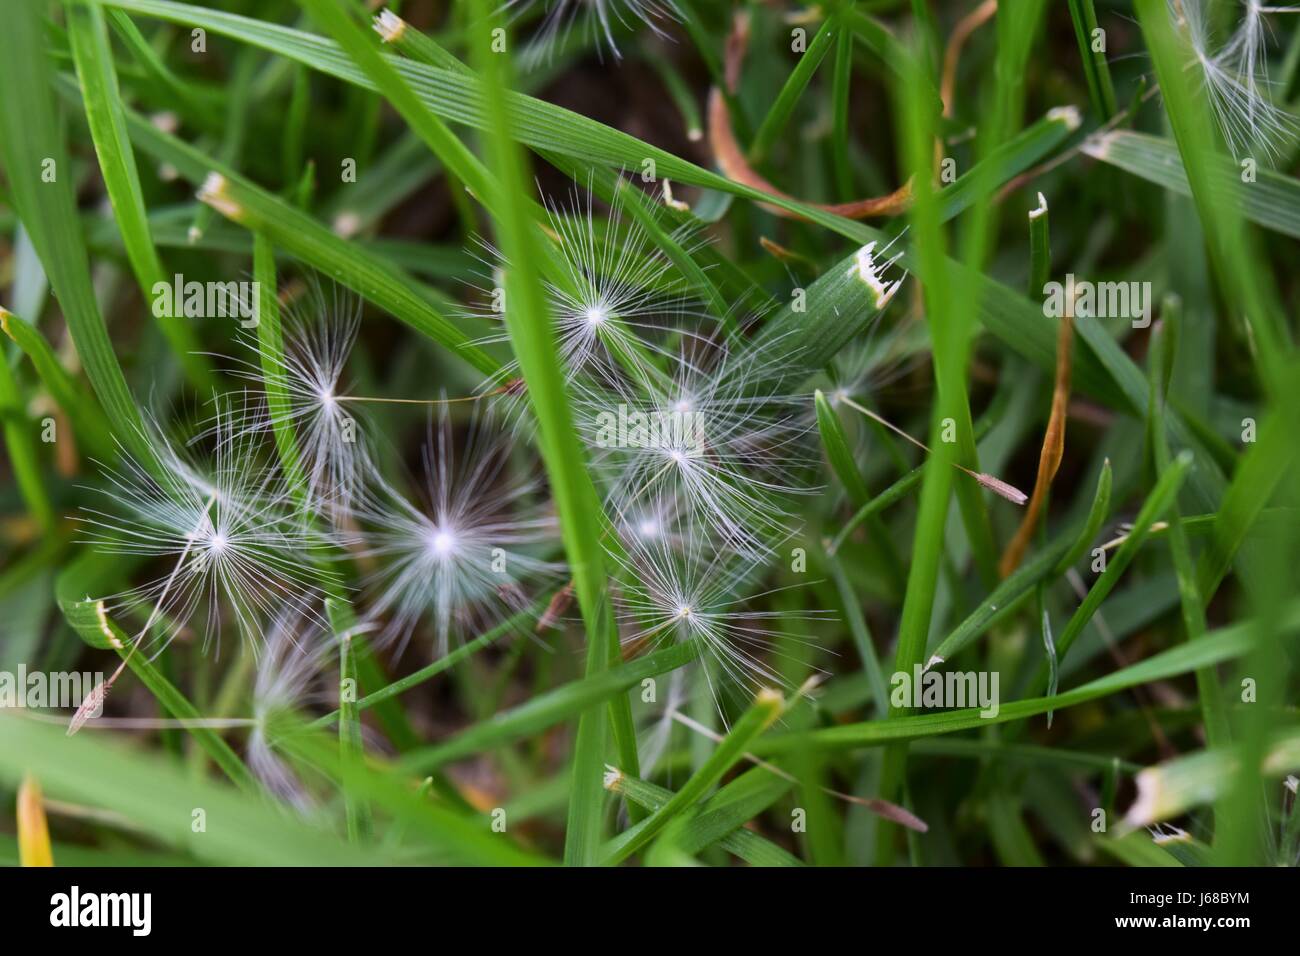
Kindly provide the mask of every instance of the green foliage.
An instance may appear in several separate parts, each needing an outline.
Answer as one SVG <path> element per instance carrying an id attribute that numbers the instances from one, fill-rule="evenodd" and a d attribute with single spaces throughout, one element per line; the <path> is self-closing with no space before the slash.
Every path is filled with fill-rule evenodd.
<path id="1" fill-rule="evenodd" d="M 1296 865 L 1300 816 L 1282 781 L 1298 769 L 1300 490 L 1297 474 L 1300 151 L 1294 122 L 1243 144 L 1285 101 L 1300 61 L 1295 19 L 1269 9 L 1259 56 L 1276 78 L 1232 127 L 1203 72 L 1202 41 L 1164 0 L 1136 0 L 1137 28 L 1093 0 L 984 6 L 892 2 L 811 6 L 682 4 L 663 41 L 632 15 L 538 51 L 539 6 L 514 19 L 492 3 L 416 5 L 371 21 L 351 0 L 185 3 L 168 0 L 69 0 L 13 4 L 0 35 L 0 487 L 0 668 L 108 673 L 106 714 L 134 728 L 131 747 L 95 715 L 67 734 L 74 703 L 34 718 L 0 710 L 0 792 L 34 775 L 54 805 L 93 809 L 73 826 L 50 814 L 56 865 L 640 865 L 969 864 Z M 1146 297 L 1148 312 L 1075 311 L 1063 456 L 1024 558 L 1003 578 L 997 568 L 1024 515 L 1006 486 L 1032 488 L 1053 394 L 1059 321 L 1044 290 L 1065 277 Z M 230 316 L 157 314 L 154 287 L 182 275 L 208 285 L 255 281 L 256 329 Z M 595 439 L 597 416 L 665 406 L 706 420 L 688 449 Z M 896 694 L 912 680 L 953 689 L 965 675 L 998 676 L 996 706 Z M 311 369 L 303 322 L 322 309 L 358 324 L 324 346 L 334 365 Z M 251 565 L 220 564 L 250 514 L 295 529 L 256 543 Z M 847 203 L 907 185 L 907 208 L 867 222 Z M 1079 792 L 1097 792 L 1119 830 L 1095 835 Z M 320 461 L 324 447 L 367 476 L 360 495 Z M 473 547 L 477 564 L 448 579 L 445 551 Z M 13 825 L 0 819 L 0 862 L 17 862 Z M 1165 824 L 1186 836 L 1157 846 L 1139 827 Z M 451 645 L 430 659 L 434 618 L 451 630 Z M 417 584 L 384 605 L 385 573 Z M 213 428 L 213 406 L 238 417 L 233 432 Z M 183 590 L 217 564 L 212 591 Z M 294 573 L 266 587 L 278 559 Z"/>

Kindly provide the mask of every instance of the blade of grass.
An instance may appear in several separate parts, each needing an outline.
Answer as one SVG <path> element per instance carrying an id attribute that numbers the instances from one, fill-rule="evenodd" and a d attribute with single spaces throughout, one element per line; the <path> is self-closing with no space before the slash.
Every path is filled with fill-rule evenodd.
<path id="1" fill-rule="evenodd" d="M 679 838 L 680 850 L 689 854 L 697 854 L 715 843 L 727 851 L 755 866 L 804 866 L 803 862 L 778 845 L 745 828 L 744 824 L 789 791 L 791 783 L 760 768 L 756 768 L 740 776 L 706 800 L 686 821 Z M 650 782 L 612 771 L 606 777 L 606 786 L 652 813 L 660 810 L 674 797 L 674 792 Z"/>
<path id="2" fill-rule="evenodd" d="M 1148 362 L 1151 370 L 1151 389 L 1149 435 L 1153 448 L 1157 475 L 1162 477 L 1167 474 L 1172 464 L 1164 421 L 1166 393 L 1173 357 L 1176 311 L 1166 308 L 1163 312 L 1163 321 L 1154 338 Z M 1187 639 L 1192 640 L 1206 633 L 1205 605 L 1199 588 L 1186 532 L 1175 495 L 1168 509 L 1169 543 L 1178 582 L 1183 623 Z M 1213 669 L 1201 669 L 1195 674 L 1207 741 L 1212 748 L 1227 747 L 1230 742 L 1230 732 L 1222 693 Z"/>
<path id="3" fill-rule="evenodd" d="M 841 32 L 840 18 L 837 12 L 832 12 L 822 24 L 790 73 L 761 123 L 750 146 L 748 156 L 751 163 L 758 165 L 764 161 L 780 137 L 801 96 L 826 54 L 837 42 L 837 33 Z"/>
<path id="4" fill-rule="evenodd" d="M 785 705 L 783 698 L 776 691 L 766 690 L 759 693 L 753 703 L 735 723 L 731 730 L 703 764 L 666 803 L 635 827 L 625 832 L 603 851 L 601 863 L 614 866 L 641 850 L 681 814 L 698 803 L 737 761 L 741 760 L 752 744 L 780 715 Z"/>
<path id="5" fill-rule="evenodd" d="M 203 724 L 201 713 L 162 673 L 144 653 L 132 653 L 132 641 L 122 628 L 108 615 L 103 602 L 86 596 L 100 591 L 106 566 L 103 556 L 93 551 L 87 551 L 60 574 L 55 585 L 57 603 L 69 625 L 90 646 L 100 649 L 111 649 L 124 660 L 165 711 L 180 721 L 221 770 L 241 789 L 254 793 L 260 789 L 248 769 L 229 745 L 210 728 Z"/>
<path id="6" fill-rule="evenodd" d="M 0 156 L 7 173 L 14 207 L 25 226 L 57 296 L 79 356 L 99 400 L 120 440 L 148 467 L 157 467 L 157 459 L 147 438 L 141 416 L 115 356 L 90 281 L 89 266 L 74 197 L 73 173 L 53 96 L 53 72 L 46 57 L 39 5 L 19 4 L 0 33 L 0 74 L 6 93 L 0 100 Z M 54 178 L 43 182 L 43 173 Z"/>
<path id="7" fill-rule="evenodd" d="M 16 805 L 16 828 L 20 865 L 24 867 L 54 867 L 54 862 L 48 826 L 41 789 L 37 778 L 29 773 L 23 777 L 18 790 Z"/>
<path id="8" fill-rule="evenodd" d="M 22 498 L 43 535 L 52 531 L 56 523 L 55 511 L 47 490 L 34 440 L 34 429 L 28 415 L 18 381 L 5 354 L 0 354 L 0 427 L 3 431 L 4 445 Z M 7 331 L 10 324 L 9 313 L 0 310 Z M 14 319 L 12 324 L 22 324 L 20 320 Z"/>
<path id="9" fill-rule="evenodd" d="M 111 442 L 111 431 L 98 405 L 75 383 L 46 340 L 34 326 L 0 307 L 0 329 L 13 340 L 30 360 L 43 384 L 68 417 L 79 443 L 106 462 L 116 458 L 117 449 Z M 0 381 L 5 374 L 0 370 Z"/>
<path id="10" fill-rule="evenodd" d="M 1144 684 L 1192 672 L 1197 669 L 1241 657 L 1255 646 L 1250 621 L 1209 633 L 1196 641 L 1185 643 L 1054 697 L 1036 697 L 1000 704 L 997 714 L 985 717 L 975 708 L 904 716 L 764 737 L 751 748 L 756 755 L 765 757 L 809 748 L 823 750 L 852 750 L 982 728 L 1018 721 L 1054 710 L 1062 710 Z M 1300 627 L 1300 606 L 1292 604 L 1285 623 L 1290 631 Z"/>
<path id="11" fill-rule="evenodd" d="M 1118 108 L 1105 51 L 1105 32 L 1099 30 L 1093 0 L 1069 0 L 1069 8 L 1093 107 L 1099 122 L 1105 122 L 1115 115 Z M 1100 31 L 1103 49 L 1096 49 L 1094 39 Z"/>
<path id="12" fill-rule="evenodd" d="M 1147 538 L 1151 525 L 1165 514 L 1171 506 L 1192 462 L 1192 455 L 1184 450 L 1171 463 L 1159 479 L 1139 511 L 1132 531 L 1127 535 L 1070 619 L 1056 644 L 1059 659 L 1063 661 L 1069 649 L 1084 629 L 1113 589 Z M 1037 693 L 1046 685 L 1047 677 L 1044 665 L 1031 683 L 1031 693 Z"/>
<path id="13" fill-rule="evenodd" d="M 894 669 L 908 674 L 922 662 L 931 621 L 945 537 L 944 530 L 952 485 L 956 449 L 943 439 L 944 418 L 960 419 L 955 404 L 965 405 L 965 364 L 968 341 L 967 312 L 953 310 L 952 290 L 944 270 L 945 239 L 932 186 L 933 137 L 929 113 L 919 94 L 923 86 L 920 76 L 909 76 L 902 84 L 898 108 L 905 117 L 902 151 L 904 167 L 912 173 L 914 200 L 910 215 L 918 256 L 918 274 L 923 287 L 927 325 L 930 331 L 938 396 L 931 410 L 930 434 L 931 462 L 922 479 L 910 569 L 900 619 Z M 906 746 L 894 745 L 886 749 L 881 770 L 880 798 L 892 802 L 904 791 L 907 759 Z M 882 818 L 877 824 L 877 864 L 891 864 L 896 824 Z M 905 716 L 909 709 L 895 707 L 891 698 L 889 720 Z"/>
<path id="14" fill-rule="evenodd" d="M 358 683 L 355 648 L 353 644 L 357 623 L 351 608 L 342 602 L 327 600 L 327 614 L 340 651 L 339 666 L 340 699 L 339 714 L 339 763 L 354 769 L 364 766 L 364 750 L 360 717 L 356 704 Z M 346 787 L 344 794 L 346 823 L 348 838 L 352 843 L 365 842 L 371 838 L 373 827 L 370 806 L 366 801 Z"/>
<path id="15" fill-rule="evenodd" d="M 850 501 L 857 509 L 867 505 L 872 498 L 854 459 L 838 416 L 821 391 L 815 390 L 814 402 L 819 432 L 829 462 L 848 493 Z M 901 558 L 888 531 L 874 512 L 865 516 L 872 545 L 881 551 L 895 592 L 901 594 L 905 586 L 905 575 Z"/>
<path id="16" fill-rule="evenodd" d="M 839 30 L 835 38 L 835 56 L 832 75 L 831 92 L 832 130 L 831 134 L 832 166 L 839 198 L 846 200 L 852 198 L 854 191 L 852 168 L 849 153 L 849 93 L 852 76 L 853 33 L 847 30 Z"/>
<path id="17" fill-rule="evenodd" d="M 201 861 L 218 864 L 284 866 L 383 864 L 397 862 L 391 855 L 349 846 L 328 830 L 312 827 L 266 802 L 210 780 L 194 778 L 171 762 L 106 739 L 88 740 L 84 734 L 68 738 L 60 728 L 0 712 L 5 744 L 0 750 L 0 778 L 15 785 L 28 771 L 37 775 L 51 797 L 79 802 L 117 813 L 167 846 L 188 850 Z M 202 809 L 206 830 L 197 834 L 193 829 L 195 808 Z"/>
<path id="18" fill-rule="evenodd" d="M 1267 168 L 1256 169 L 1256 181 L 1247 184 L 1242 181 L 1242 167 L 1225 158 L 1217 158 L 1206 165 L 1209 187 L 1216 196 L 1232 202 L 1246 219 L 1272 231 L 1300 239 L 1300 181 Z M 1192 197 L 1192 189 L 1175 142 L 1156 136 L 1124 130 L 1115 130 L 1088 139 L 1083 146 L 1083 153 L 1182 196 Z"/>
<path id="19" fill-rule="evenodd" d="M 699 645 L 687 641 L 537 695 L 521 705 L 467 728 L 441 744 L 404 755 L 401 763 L 412 774 L 425 774 L 453 762 L 538 732 L 583 712 L 626 691 L 644 679 L 672 671 L 696 659 L 700 653 Z"/>
<path id="20" fill-rule="evenodd" d="M 86 115 L 102 177 L 125 247 L 126 253 L 145 303 L 153 303 L 156 286 L 170 284 L 150 235 L 142 189 L 126 129 L 103 9 L 93 0 L 65 0 L 67 27 Z M 178 362 L 195 388 L 206 395 L 216 384 L 211 364 L 203 355 L 193 328 L 182 316 L 158 316 L 158 323 Z"/>
<path id="21" fill-rule="evenodd" d="M 1142 770 L 1136 775 L 1137 795 L 1122 821 L 1125 827 L 1145 827 L 1182 816 L 1191 809 L 1214 802 L 1227 792 L 1242 760 L 1241 748 L 1221 747 L 1195 752 Z M 1269 741 L 1260 763 L 1259 772 L 1275 781 L 1300 768 L 1300 728 L 1290 727 L 1279 732 Z"/>
<path id="22" fill-rule="evenodd" d="M 508 262 L 507 295 L 513 306 L 506 315 L 507 328 L 540 427 L 539 444 L 560 520 L 562 537 L 587 635 L 586 676 L 594 678 L 609 670 L 618 653 L 619 644 L 606 591 L 605 561 L 600 539 L 602 509 L 575 432 L 553 327 L 541 280 L 534 267 L 539 260 L 537 229 L 523 198 L 528 195 L 523 158 L 511 135 L 514 119 L 507 104 L 510 60 L 491 51 L 491 25 L 496 19 L 482 1 L 476 7 L 479 28 L 474 40 L 476 63 L 484 79 L 486 112 L 490 120 L 489 152 L 504 193 L 500 208 L 494 211 L 501 245 Z M 605 715 L 595 707 L 579 717 L 565 845 L 565 863 L 572 865 L 595 864 L 601 840 L 604 794 L 599 780 L 606 739 Z M 621 758 L 636 763 L 635 737 L 632 733 L 630 706 L 624 694 L 611 704 L 611 719 Z"/>
<path id="23" fill-rule="evenodd" d="M 1110 499 L 1113 480 L 1110 459 L 1104 459 L 1097 486 L 1084 523 L 1072 546 L 1053 570 L 1053 577 L 1065 573 L 1089 547 L 1109 514 Z"/>

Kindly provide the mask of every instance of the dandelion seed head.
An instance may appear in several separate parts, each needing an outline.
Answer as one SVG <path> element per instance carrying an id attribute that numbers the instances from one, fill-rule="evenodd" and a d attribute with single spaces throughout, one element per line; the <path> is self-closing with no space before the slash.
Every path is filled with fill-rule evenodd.
<path id="1" fill-rule="evenodd" d="M 428 537 L 428 546 L 434 555 L 440 559 L 444 559 L 455 553 L 456 541 L 455 537 L 451 532 L 434 527 L 430 531 Z"/>
<path id="2" fill-rule="evenodd" d="M 369 473 L 370 453 L 364 419 L 347 400 L 346 368 L 360 328 L 361 300 L 335 287 L 330 292 L 314 282 L 298 300 L 283 309 L 281 347 L 268 349 L 255 335 L 243 338 L 254 358 L 232 357 L 234 375 L 254 382 L 264 390 L 268 381 L 276 383 L 276 401 L 264 393 L 258 403 L 243 410 L 242 433 L 267 436 L 278 427 L 288 428 L 296 438 L 311 506 L 337 517 L 347 510 Z"/>
<path id="3" fill-rule="evenodd" d="M 663 25 L 665 21 L 682 19 L 681 11 L 673 0 L 505 0 L 500 9 L 509 11 L 517 18 L 540 6 L 544 12 L 541 23 L 531 39 L 522 59 L 525 66 L 531 67 L 550 61 L 558 47 L 564 44 L 572 31 L 578 30 L 584 38 L 595 40 L 598 54 L 603 55 L 607 51 L 617 60 L 623 57 L 615 40 L 615 30 L 644 26 L 660 37 L 667 37 Z"/>
<path id="4" fill-rule="evenodd" d="M 263 651 L 258 657 L 252 693 L 253 728 L 249 736 L 247 755 L 249 768 L 267 790 L 306 816 L 317 812 L 320 806 L 285 758 L 276 750 L 273 725 L 279 716 L 301 712 L 311 704 L 331 702 L 332 697 L 325 689 L 332 664 L 337 654 L 337 643 L 320 622 L 288 611 L 277 616 L 269 629 Z"/>
<path id="5" fill-rule="evenodd" d="M 104 508 L 85 508 L 81 520 L 85 541 L 103 551 L 153 561 L 156 575 L 149 583 L 103 598 L 106 613 L 138 609 L 148 620 L 138 639 L 163 647 L 185 627 L 201 634 L 206 645 L 227 630 L 245 639 L 255 650 L 261 643 L 270 620 L 287 609 L 306 617 L 319 616 L 320 578 L 329 581 L 334 575 L 327 569 L 314 569 L 307 555 L 320 549 L 321 535 L 304 525 L 278 469 L 268 465 L 269 452 L 257 435 L 243 430 L 230 403 L 220 403 L 209 436 L 212 451 L 200 457 L 168 443 L 156 423 L 149 438 L 162 465 L 148 468 L 124 453 L 120 466 L 104 469 Z"/>
<path id="6" fill-rule="evenodd" d="M 440 657 L 449 651 L 453 629 L 486 630 L 526 604 L 524 585 L 548 582 L 558 574 L 559 567 L 536 554 L 537 547 L 554 535 L 555 522 L 532 501 L 536 481 L 512 473 L 503 439 L 477 418 L 470 423 L 465 446 L 457 450 L 445 405 L 426 448 L 421 501 L 413 502 L 387 482 L 376 476 L 369 491 L 355 505 L 364 555 L 376 565 L 364 583 L 369 599 L 368 618 L 376 627 L 378 640 L 406 643 L 423 623 L 431 624 L 435 653 Z"/>
<path id="7" fill-rule="evenodd" d="M 688 515 L 693 524 L 721 545 L 751 557 L 770 553 L 770 540 L 787 536 L 793 516 L 783 503 L 786 496 L 816 492 L 809 482 L 814 461 L 806 439 L 812 424 L 803 418 L 804 398 L 784 393 L 784 370 L 790 367 L 791 342 L 783 338 L 772 346 L 736 353 L 719 344 L 694 341 L 674 355 L 670 381 L 618 383 L 614 388 L 585 387 L 577 390 L 576 419 L 593 452 L 594 468 L 610 508 L 621 515 L 655 509 L 658 502 L 669 501 L 674 515 Z M 607 434 L 611 421 L 646 422 Z"/>
<path id="8" fill-rule="evenodd" d="M 782 629 L 793 620 L 824 620 L 824 612 L 794 613 L 749 610 L 744 595 L 753 591 L 762 567 L 733 554 L 716 551 L 707 542 L 708 536 L 691 527 L 688 519 L 671 533 L 650 539 L 625 540 L 623 549 L 610 550 L 610 560 L 623 571 L 617 598 L 617 615 L 624 643 L 634 648 L 691 640 L 699 643 L 709 688 L 722 713 L 721 695 L 738 690 L 748 695 L 783 683 L 773 660 L 789 642 L 808 642 L 805 636 Z M 760 599 L 774 592 L 762 592 L 750 599 Z"/>
<path id="9" fill-rule="evenodd" d="M 597 216 L 592 179 L 583 195 L 575 189 L 566 200 L 546 199 L 548 230 L 558 251 L 562 274 L 548 278 L 545 288 L 564 371 L 570 383 L 584 376 L 605 384 L 627 378 L 648 382 L 662 376 L 658 366 L 668 350 L 661 342 L 673 321 L 703 319 L 704 311 L 688 292 L 686 283 L 660 245 L 641 223 L 625 214 L 626 190 L 636 188 L 625 184 L 616 188 L 607 216 Z M 480 287 L 478 298 L 492 307 L 468 309 L 466 318 L 499 320 L 508 315 L 513 303 L 500 294 L 504 284 L 492 277 L 490 288 Z M 495 277 L 510 267 L 504 256 L 487 242 L 479 242 L 485 255 L 486 275 Z M 688 224 L 669 231 L 673 240 L 690 252 L 697 245 L 697 228 Z M 510 363 L 487 384 L 495 387 L 518 376 L 518 363 Z M 503 330 L 479 339 L 484 345 L 504 341 L 509 337 Z"/>

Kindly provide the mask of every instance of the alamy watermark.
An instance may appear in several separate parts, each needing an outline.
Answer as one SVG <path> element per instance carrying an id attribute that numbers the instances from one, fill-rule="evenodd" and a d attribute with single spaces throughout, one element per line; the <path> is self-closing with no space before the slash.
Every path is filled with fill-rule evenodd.
<path id="1" fill-rule="evenodd" d="M 103 673 L 27 670 L 25 665 L 20 664 L 16 671 L 0 670 L 0 708 L 59 709 L 78 709 L 86 699 L 104 680 Z M 101 694 L 94 702 L 94 709 L 87 714 L 91 719 L 102 715 L 103 699 Z"/>
<path id="2" fill-rule="evenodd" d="M 656 448 L 670 450 L 699 452 L 705 447 L 704 417 L 697 411 L 686 407 L 664 410 L 640 411 L 619 403 L 616 410 L 601 411 L 596 417 L 597 430 L 594 444 L 601 448 Z"/>
<path id="3" fill-rule="evenodd" d="M 1134 328 L 1148 328 L 1152 318 L 1152 286 L 1150 282 L 1107 282 L 1095 283 L 1085 280 L 1077 280 L 1072 272 L 1066 276 L 1065 284 L 1052 280 L 1043 286 L 1045 316 L 1062 318 L 1070 307 L 1072 316 L 1099 318 L 1125 318 L 1131 321 Z"/>
<path id="4" fill-rule="evenodd" d="M 892 707 L 919 709 L 979 707 L 980 718 L 991 719 L 998 715 L 1000 707 L 999 672 L 970 672 L 926 670 L 918 663 L 911 674 L 905 671 L 895 672 L 891 677 L 890 703 Z"/>
<path id="5" fill-rule="evenodd" d="M 196 280 L 185 281 L 183 275 L 175 274 L 172 282 L 158 281 L 152 287 L 152 313 L 157 318 L 238 318 L 242 328 L 254 328 L 258 325 L 260 308 L 260 281 L 201 282 Z"/>
<path id="6" fill-rule="evenodd" d="M 129 928 L 136 937 L 148 936 L 151 932 L 152 894 L 147 892 L 81 892 L 79 885 L 72 885 L 69 892 L 51 895 L 50 926 L 60 928 L 95 927 L 114 927 Z"/>

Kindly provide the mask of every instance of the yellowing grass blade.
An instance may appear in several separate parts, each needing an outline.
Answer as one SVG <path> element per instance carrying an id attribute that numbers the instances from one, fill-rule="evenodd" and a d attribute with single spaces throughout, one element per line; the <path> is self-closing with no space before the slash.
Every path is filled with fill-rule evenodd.
<path id="1" fill-rule="evenodd" d="M 46 815 L 44 810 L 39 782 L 29 773 L 24 779 L 18 791 L 16 816 L 17 820 L 17 836 L 20 864 L 24 867 L 50 867 L 54 865 Z"/>

